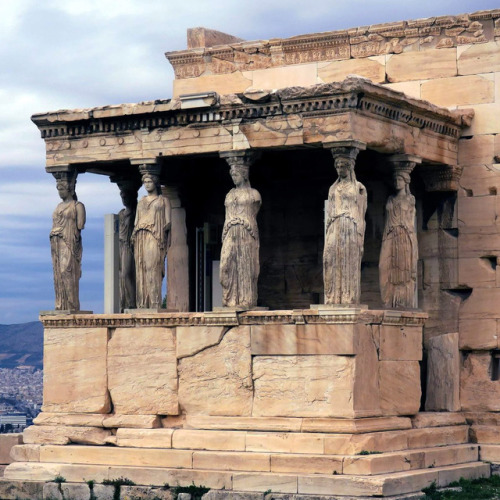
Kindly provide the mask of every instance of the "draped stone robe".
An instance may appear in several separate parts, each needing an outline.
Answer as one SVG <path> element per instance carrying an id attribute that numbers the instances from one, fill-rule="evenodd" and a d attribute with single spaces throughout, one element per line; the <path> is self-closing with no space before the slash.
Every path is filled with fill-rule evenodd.
<path id="1" fill-rule="evenodd" d="M 261 196 L 254 188 L 246 187 L 244 188 L 233 188 L 227 195 L 225 201 L 226 214 L 223 231 L 220 270 L 220 277 L 223 294 L 223 306 L 231 306 L 253 307 L 257 305 L 257 283 L 260 270 L 259 257 L 259 236 L 256 218 L 261 205 Z"/>

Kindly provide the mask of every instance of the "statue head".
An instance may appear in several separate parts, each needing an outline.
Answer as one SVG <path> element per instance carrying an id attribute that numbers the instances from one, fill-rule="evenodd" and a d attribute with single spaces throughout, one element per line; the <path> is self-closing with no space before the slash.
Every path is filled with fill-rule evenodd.
<path id="1" fill-rule="evenodd" d="M 75 191 L 77 174 L 76 170 L 68 172 L 56 172 L 53 174 L 56 179 L 56 187 L 58 191 L 60 198 L 65 201 L 71 200 L 77 200 Z"/>
<path id="2" fill-rule="evenodd" d="M 403 190 L 408 194 L 410 194 L 409 186 L 411 181 L 410 173 L 406 171 L 402 170 L 396 170 L 393 174 L 393 180 L 395 189 L 399 192 Z"/>
<path id="3" fill-rule="evenodd" d="M 150 194 L 161 194 L 160 175 L 161 167 L 156 164 L 141 164 L 139 168 L 142 178 L 142 183 L 149 195 Z"/>
<path id="4" fill-rule="evenodd" d="M 355 171 L 354 173 L 355 160 L 347 155 L 336 155 L 334 158 L 334 165 L 340 180 L 349 181 L 356 181 Z"/>

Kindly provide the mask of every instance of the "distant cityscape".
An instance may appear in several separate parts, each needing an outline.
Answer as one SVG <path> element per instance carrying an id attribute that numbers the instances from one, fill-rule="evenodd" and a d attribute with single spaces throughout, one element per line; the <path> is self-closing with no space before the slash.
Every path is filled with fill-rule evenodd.
<path id="1" fill-rule="evenodd" d="M 33 419 L 40 411 L 42 405 L 43 389 L 43 371 L 32 367 L 18 367 L 13 369 L 5 368 L 0 368 L 0 433 L 13 432 L 18 432 L 24 429 L 27 425 L 31 425 Z"/>
<path id="2" fill-rule="evenodd" d="M 43 397 L 43 372 L 42 367 L 43 329 L 39 321 L 25 324 L 9 325 L 0 325 L 0 433 L 19 432 L 32 423 L 33 418 L 37 416 L 41 409 Z"/>

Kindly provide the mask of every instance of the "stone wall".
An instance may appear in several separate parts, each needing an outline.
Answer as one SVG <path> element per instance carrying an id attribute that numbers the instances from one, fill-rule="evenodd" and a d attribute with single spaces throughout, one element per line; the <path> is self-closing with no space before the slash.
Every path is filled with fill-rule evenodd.
<path id="1" fill-rule="evenodd" d="M 116 419 L 116 415 L 142 415 L 151 420 L 158 416 L 203 415 L 234 417 L 304 417 L 315 418 L 414 415 L 420 408 L 420 369 L 423 315 L 419 313 L 391 313 L 345 309 L 327 312 L 309 310 L 230 314 L 207 313 L 203 314 L 121 315 L 110 317 L 95 315 L 71 319 L 72 327 L 51 327 L 46 324 L 68 321 L 60 317 L 45 318 L 45 370 L 43 412 L 36 420 L 38 425 L 25 432 L 25 439 L 33 432 L 44 433 L 44 419 L 51 415 L 72 414 L 86 426 L 88 419 L 99 419 L 104 428 L 110 427 L 104 421 Z M 112 437 L 105 428 L 96 434 L 77 426 L 69 437 L 59 428 L 63 441 L 97 443 Z M 47 440 L 55 440 L 53 429 L 48 429 Z"/>

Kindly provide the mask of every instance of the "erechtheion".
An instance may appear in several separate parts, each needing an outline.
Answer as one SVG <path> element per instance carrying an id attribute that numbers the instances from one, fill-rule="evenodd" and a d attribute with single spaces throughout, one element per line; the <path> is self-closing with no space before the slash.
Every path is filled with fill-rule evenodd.
<path id="1" fill-rule="evenodd" d="M 460 478 L 489 476 L 491 463 L 500 463 L 500 276 L 497 268 L 500 245 L 500 9 L 277 39 L 248 41 L 200 27 L 188 31 L 188 49 L 165 54 L 175 70 L 173 99 L 36 114 L 32 118 L 46 144 L 46 171 L 56 176 L 61 202 L 56 209 L 51 237 L 57 302 L 54 311 L 42 315 L 45 331 L 44 409 L 13 451 L 16 462 L 7 467 L 3 484 L 32 484 L 48 497 L 60 490 L 50 480 L 62 475 L 75 492 L 89 480 L 127 478 L 142 486 L 205 484 L 213 498 L 228 499 L 237 491 L 255 500 L 267 491 L 298 496 L 395 496 L 419 491 L 434 482 L 442 486 Z M 120 215 L 121 310 L 113 314 L 90 314 L 77 298 L 85 208 L 76 199 L 79 178 L 94 174 L 109 176 L 126 207 Z M 160 307 L 162 279 L 167 279 L 167 307 Z M 148 194 L 137 201 L 141 181 Z M 157 488 L 157 497 L 171 493 Z"/>

